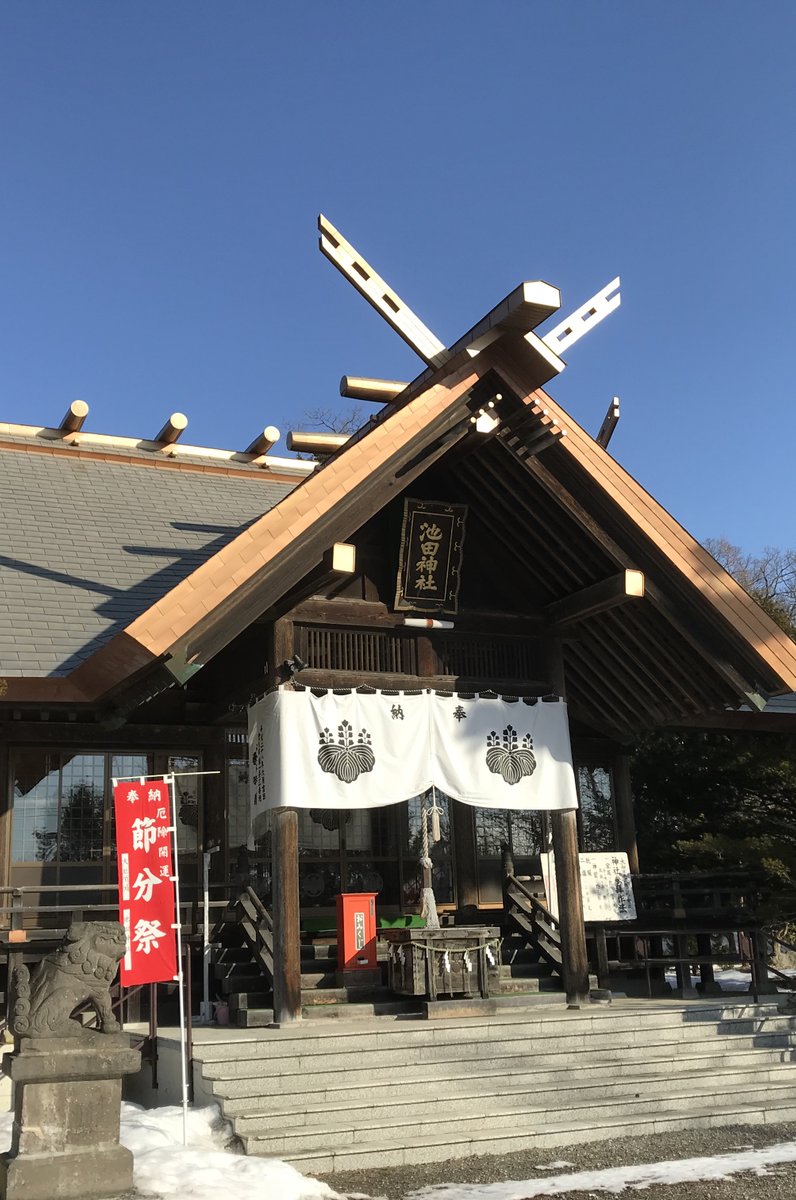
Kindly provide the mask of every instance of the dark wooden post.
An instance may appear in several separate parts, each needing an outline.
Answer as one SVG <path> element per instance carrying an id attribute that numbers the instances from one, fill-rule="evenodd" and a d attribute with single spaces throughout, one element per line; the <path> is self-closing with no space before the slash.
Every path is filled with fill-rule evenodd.
<path id="1" fill-rule="evenodd" d="M 639 875 L 639 866 L 638 849 L 630 771 L 630 759 L 628 755 L 618 755 L 614 762 L 613 769 L 614 797 L 618 842 L 618 849 L 627 853 L 631 875 Z"/>
<path id="2" fill-rule="evenodd" d="M 700 960 L 699 964 L 700 982 L 697 986 L 697 991 L 702 995 L 722 995 L 722 989 L 715 979 L 714 966 L 710 960 L 713 953 L 712 939 L 710 933 L 703 933 L 696 936 L 698 956 Z"/>
<path id="3" fill-rule="evenodd" d="M 596 954 L 596 967 L 599 989 L 610 990 L 609 962 L 608 958 L 606 934 L 604 925 L 599 925 L 594 931 Z"/>
<path id="4" fill-rule="evenodd" d="M 577 819 L 575 810 L 552 812 L 552 835 L 555 860 L 560 932 L 562 945 L 562 974 L 568 1007 L 576 1008 L 589 999 L 589 973 L 578 854 Z"/>
<path id="5" fill-rule="evenodd" d="M 452 807 L 453 837 L 456 873 L 456 889 L 457 905 L 459 909 L 477 908 L 478 902 L 477 867 L 475 848 L 474 810 L 472 806 L 453 800 Z"/>
<path id="6" fill-rule="evenodd" d="M 9 749 L 7 744 L 0 744 L 0 886 L 4 887 L 10 885 L 10 853 L 13 787 L 11 778 Z M 8 916 L 3 916 L 0 921 L 3 927 L 8 927 Z"/>
<path id="7" fill-rule="evenodd" d="M 551 812 L 551 832 L 555 861 L 560 933 L 562 945 L 562 975 L 568 1008 L 576 1008 L 588 1000 L 590 988 L 589 981 L 589 970 L 579 863 L 578 833 L 576 809 Z M 549 645 L 549 663 L 551 680 L 557 693 L 566 698 L 566 684 L 562 648 L 559 639 Z"/>
<path id="8" fill-rule="evenodd" d="M 273 810 L 272 842 L 273 874 L 274 974 L 273 988 L 274 996 L 274 1022 L 280 1025 L 290 1023 L 301 1019 L 300 917 L 298 871 L 298 821 L 295 809 L 280 808 Z"/>

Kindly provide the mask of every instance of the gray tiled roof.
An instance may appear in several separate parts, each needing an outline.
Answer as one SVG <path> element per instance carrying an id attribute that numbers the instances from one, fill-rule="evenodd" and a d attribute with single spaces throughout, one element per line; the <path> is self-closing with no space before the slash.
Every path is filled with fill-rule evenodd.
<path id="1" fill-rule="evenodd" d="M 253 471 L 251 479 L 184 469 L 155 468 L 103 461 L 83 455 L 73 458 L 7 450 L 0 454 L 0 676 L 65 675 L 258 517 L 276 505 L 296 484 L 274 482 Z"/>

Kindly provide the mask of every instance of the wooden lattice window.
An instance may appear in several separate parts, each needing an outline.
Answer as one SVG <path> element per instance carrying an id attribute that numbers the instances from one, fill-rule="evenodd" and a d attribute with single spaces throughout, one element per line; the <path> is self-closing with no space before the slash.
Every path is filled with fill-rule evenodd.
<path id="1" fill-rule="evenodd" d="M 442 675 L 463 677 L 473 679 L 512 679 L 521 680 L 535 678 L 538 672 L 538 665 L 534 660 L 534 645 L 518 638 L 490 638 L 474 636 L 457 635 L 440 638 L 434 642 L 438 660 L 438 673 Z"/>
<path id="2" fill-rule="evenodd" d="M 306 649 L 305 657 L 314 669 L 369 673 L 418 675 L 418 667 L 416 640 L 412 635 L 390 630 L 367 631 L 308 626 L 301 630 L 301 641 Z"/>

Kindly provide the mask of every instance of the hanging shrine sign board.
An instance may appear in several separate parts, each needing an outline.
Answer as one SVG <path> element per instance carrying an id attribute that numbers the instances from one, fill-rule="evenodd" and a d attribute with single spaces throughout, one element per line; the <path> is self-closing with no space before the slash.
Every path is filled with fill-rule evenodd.
<path id="1" fill-rule="evenodd" d="M 275 691 L 249 709 L 249 730 L 252 833 L 256 840 L 264 831 L 266 810 L 282 806 L 332 810 L 380 807 L 412 798 L 435 786 L 449 796 L 472 805 L 503 809 L 575 809 L 577 802 L 565 702 L 515 700 L 429 691 L 407 692 L 340 693 L 286 690 Z"/>
<path id="2" fill-rule="evenodd" d="M 120 979 L 123 986 L 174 980 L 177 976 L 177 955 L 175 923 L 175 895 L 171 837 L 172 832 L 170 788 L 166 780 L 149 780 L 141 782 L 127 781 L 114 785 L 120 918 L 127 936 L 127 951 L 121 965 Z"/>
<path id="3" fill-rule="evenodd" d="M 467 506 L 405 498 L 395 604 L 395 610 L 457 613 L 458 598 Z"/>

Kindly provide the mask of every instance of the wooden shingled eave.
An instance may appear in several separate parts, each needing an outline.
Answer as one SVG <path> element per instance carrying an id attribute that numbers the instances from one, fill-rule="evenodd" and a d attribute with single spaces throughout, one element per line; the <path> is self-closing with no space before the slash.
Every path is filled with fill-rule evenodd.
<path id="1" fill-rule="evenodd" d="M 436 441 L 455 433 L 466 416 L 466 400 L 471 389 L 488 370 L 487 362 L 461 354 L 437 371 L 427 385 L 410 400 L 344 448 L 273 507 L 135 619 L 64 679 L 57 681 L 62 695 L 74 702 L 93 703 L 118 691 L 167 659 L 188 666 L 198 658 L 202 665 L 252 619 L 253 604 L 261 610 L 273 603 L 312 567 L 332 541 L 343 539 L 433 461 Z M 8 679 L 8 700 L 24 690 L 26 700 L 47 699 L 50 679 Z"/>
<path id="2" fill-rule="evenodd" d="M 522 365 L 511 354 L 494 355 L 493 366 L 525 404 L 542 404 L 568 435 L 557 444 L 556 453 L 568 455 L 637 528 L 640 534 L 654 546 L 689 589 L 703 600 L 727 629 L 727 634 L 739 640 L 743 646 L 780 684 L 767 694 L 796 690 L 796 645 L 716 560 L 626 471 L 548 395 L 525 377 Z"/>

